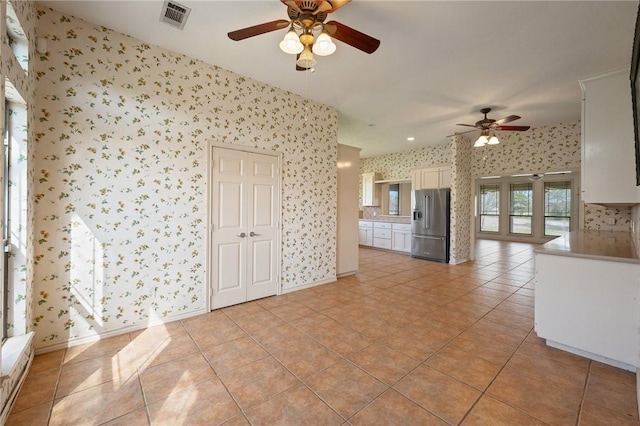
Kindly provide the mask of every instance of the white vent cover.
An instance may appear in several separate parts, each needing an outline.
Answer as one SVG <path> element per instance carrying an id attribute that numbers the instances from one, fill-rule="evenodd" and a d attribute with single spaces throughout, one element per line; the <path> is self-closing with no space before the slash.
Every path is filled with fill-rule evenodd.
<path id="1" fill-rule="evenodd" d="M 187 19 L 191 11 L 191 9 L 176 2 L 168 0 L 165 0 L 163 6 L 162 12 L 160 17 L 160 21 L 181 29 L 183 29 Z"/>

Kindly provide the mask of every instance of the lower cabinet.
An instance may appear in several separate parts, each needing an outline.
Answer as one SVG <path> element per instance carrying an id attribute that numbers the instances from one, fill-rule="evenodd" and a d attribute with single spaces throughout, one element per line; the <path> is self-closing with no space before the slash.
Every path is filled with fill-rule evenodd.
<path id="1" fill-rule="evenodd" d="M 359 245 L 368 246 L 373 246 L 373 222 L 369 221 L 364 221 L 360 220 L 359 223 Z"/>
<path id="2" fill-rule="evenodd" d="M 640 298 L 640 264 L 537 253 L 535 259 L 536 272 L 535 311 L 535 330 L 538 336 L 546 340 L 547 345 L 634 372 L 639 365 L 640 329 L 640 306 L 638 302 Z"/>
<path id="3" fill-rule="evenodd" d="M 392 248 L 391 239 L 391 223 L 383 222 L 374 222 L 373 242 L 373 246 L 377 248 L 390 249 Z"/>
<path id="4" fill-rule="evenodd" d="M 359 245 L 364 246 L 372 246 L 378 248 L 407 253 L 411 253 L 411 225 L 404 223 L 396 223 L 375 221 L 359 220 Z"/>
<path id="5" fill-rule="evenodd" d="M 392 250 L 410 253 L 411 251 L 411 224 L 406 224 L 392 223 L 392 232 L 391 236 Z"/>

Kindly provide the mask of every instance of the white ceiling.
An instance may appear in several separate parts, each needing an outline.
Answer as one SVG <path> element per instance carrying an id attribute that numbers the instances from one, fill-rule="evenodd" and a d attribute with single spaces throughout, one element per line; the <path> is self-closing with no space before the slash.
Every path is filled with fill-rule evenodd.
<path id="1" fill-rule="evenodd" d="M 474 123 L 483 117 L 478 111 L 483 107 L 493 107 L 489 117 L 497 119 L 513 114 L 522 116 L 511 125 L 543 126 L 580 119 L 580 99 L 579 78 L 629 65 L 630 61 L 638 1 L 378 1 L 354 0 L 328 17 L 381 40 L 380 48 L 370 56 L 336 40 L 338 50 L 332 56 L 319 58 L 314 73 L 295 72 L 294 57 L 279 51 L 278 44 L 286 32 L 281 30 L 237 42 L 227 38 L 227 32 L 278 19 L 287 19 L 286 8 L 279 0 L 243 1 L 209 1 L 177 0 L 193 10 L 183 31 L 159 22 L 163 0 L 129 1 L 84 0 L 80 1 L 39 1 L 40 4 L 135 37 L 142 40 L 204 61 L 334 107 L 339 110 L 339 143 L 363 148 L 360 156 L 365 157 L 443 143 L 453 132 L 468 130 L 455 123 Z M 414 142 L 406 141 L 409 136 L 416 137 Z"/>

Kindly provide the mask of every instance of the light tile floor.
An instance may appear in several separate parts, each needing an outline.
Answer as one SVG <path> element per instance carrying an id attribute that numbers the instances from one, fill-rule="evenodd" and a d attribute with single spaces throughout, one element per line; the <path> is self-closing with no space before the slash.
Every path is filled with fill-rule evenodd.
<path id="1" fill-rule="evenodd" d="M 231 307 L 200 316 L 82 346 L 37 356 L 7 424 L 12 425 L 71 425 L 75 424 L 142 425 L 258 424 L 277 425 L 422 425 L 439 424 L 532 425 L 539 424 L 578 425 L 639 425 L 634 374 L 550 348 L 532 332 L 534 310 L 533 245 L 484 241 L 477 242 L 478 261 L 452 266 L 420 260 L 408 256 L 364 248 L 360 249 L 360 273 L 331 284 Z"/>

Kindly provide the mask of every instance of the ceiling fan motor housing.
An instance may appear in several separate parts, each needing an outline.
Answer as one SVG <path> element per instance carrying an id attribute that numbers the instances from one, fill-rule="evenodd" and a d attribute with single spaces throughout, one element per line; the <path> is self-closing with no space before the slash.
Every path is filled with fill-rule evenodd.
<path id="1" fill-rule="evenodd" d="M 319 11 L 316 13 L 318 6 L 317 2 L 313 1 L 303 1 L 298 4 L 299 10 L 297 10 L 289 5 L 287 8 L 287 13 L 289 17 L 292 21 L 303 21 L 307 19 L 311 20 L 313 22 L 324 22 L 327 17 L 327 13 L 323 11 Z"/>

